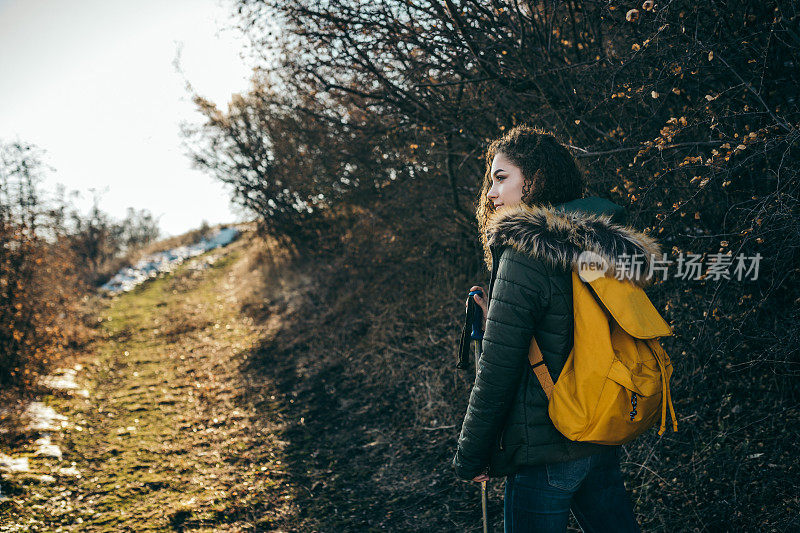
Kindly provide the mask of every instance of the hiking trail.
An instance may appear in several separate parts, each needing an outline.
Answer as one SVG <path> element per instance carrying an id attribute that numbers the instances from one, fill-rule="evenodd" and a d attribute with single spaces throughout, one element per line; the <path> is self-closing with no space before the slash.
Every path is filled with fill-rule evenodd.
<path id="1" fill-rule="evenodd" d="M 268 377 L 252 375 L 244 370 L 246 360 L 273 328 L 273 317 L 257 327 L 251 317 L 241 315 L 235 296 L 237 268 L 248 239 L 241 240 L 182 265 L 171 274 L 144 283 L 133 290 L 104 301 L 106 307 L 96 310 L 101 332 L 86 352 L 65 363 L 75 371 L 75 380 L 89 395 L 54 391 L 41 400 L 69 419 L 51 440 L 62 449 L 62 459 L 32 454 L 28 445 L 13 453 L 28 456 L 30 471 L 17 476 L 3 475 L 3 493 L 13 496 L 0 511 L 0 531 L 52 530 L 57 531 L 218 531 L 273 530 L 271 524 L 297 512 L 292 495 L 298 488 L 288 484 L 280 436 L 283 426 L 281 410 Z"/>

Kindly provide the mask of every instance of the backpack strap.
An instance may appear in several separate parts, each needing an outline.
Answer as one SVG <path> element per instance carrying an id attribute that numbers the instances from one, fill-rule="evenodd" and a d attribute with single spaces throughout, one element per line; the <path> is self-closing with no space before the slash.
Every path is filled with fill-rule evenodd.
<path id="1" fill-rule="evenodd" d="M 532 338 L 528 356 L 529 361 L 534 372 L 548 399 L 550 399 L 554 385 L 550 374 L 543 359 L 542 353 L 534 336 Z"/>
<path id="2" fill-rule="evenodd" d="M 666 364 L 671 364 L 667 355 L 660 343 L 655 339 L 645 339 L 645 340 L 656 359 L 661 371 L 662 383 L 662 411 L 661 424 L 657 435 L 662 435 L 666 427 L 666 411 L 668 405 L 673 423 L 673 431 L 677 431 L 677 421 L 671 397 L 671 392 L 667 376 Z"/>

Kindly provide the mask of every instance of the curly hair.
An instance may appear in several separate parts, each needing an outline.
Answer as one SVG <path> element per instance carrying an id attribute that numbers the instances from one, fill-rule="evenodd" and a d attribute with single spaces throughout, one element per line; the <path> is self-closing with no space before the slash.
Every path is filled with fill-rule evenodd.
<path id="1" fill-rule="evenodd" d="M 575 159 L 564 144 L 559 141 L 554 134 L 543 129 L 522 124 L 514 127 L 501 137 L 489 144 L 485 155 L 486 169 L 478 201 L 476 216 L 486 264 L 491 270 L 491 253 L 489 249 L 486 233 L 487 222 L 495 210 L 493 202 L 486 197 L 492 186 L 491 165 L 496 154 L 501 153 L 522 170 L 523 179 L 522 202 L 527 205 L 545 205 L 549 207 L 583 197 L 585 186 L 583 175 Z"/>

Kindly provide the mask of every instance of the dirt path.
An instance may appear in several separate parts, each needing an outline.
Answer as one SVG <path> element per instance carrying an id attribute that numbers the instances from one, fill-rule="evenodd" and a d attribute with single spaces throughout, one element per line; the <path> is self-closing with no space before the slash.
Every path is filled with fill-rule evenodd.
<path id="1" fill-rule="evenodd" d="M 69 364 L 82 366 L 76 377 L 80 387 L 89 390 L 89 396 L 53 393 L 42 400 L 69 419 L 63 432 L 52 435 L 53 443 L 62 447 L 63 459 L 30 456 L 31 473 L 23 478 L 3 477 L 3 490 L 13 498 L 0 513 L 1 531 L 282 531 L 272 526 L 299 512 L 286 474 L 281 435 L 285 425 L 270 380 L 247 373 L 247 359 L 270 332 L 269 324 L 256 327 L 250 318 L 241 315 L 235 297 L 235 265 L 245 245 L 238 241 L 222 250 L 203 255 L 220 254 L 221 258 L 205 269 L 191 269 L 187 263 L 170 276 L 152 281 L 114 299 L 98 313 L 103 335 L 88 351 Z M 78 473 L 64 476 L 58 468 L 74 466 Z"/>

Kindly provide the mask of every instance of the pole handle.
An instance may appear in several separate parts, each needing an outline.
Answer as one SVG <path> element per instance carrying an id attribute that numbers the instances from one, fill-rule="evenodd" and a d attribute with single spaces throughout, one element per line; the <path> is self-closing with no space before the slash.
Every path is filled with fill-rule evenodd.
<path id="1" fill-rule="evenodd" d="M 468 369 L 470 365 L 470 344 L 474 341 L 479 341 L 483 339 L 482 322 L 483 320 L 481 307 L 474 301 L 473 295 L 478 294 L 482 296 L 482 291 L 477 290 L 469 292 L 465 306 L 466 308 L 466 317 L 462 329 L 457 358 L 456 368 L 461 369 Z"/>
<path id="2" fill-rule="evenodd" d="M 481 340 L 483 337 L 483 313 L 482 309 L 475 301 L 473 297 L 476 294 L 483 298 L 483 291 L 479 290 L 469 291 L 469 304 L 473 306 L 473 313 L 471 313 L 472 319 L 472 329 L 470 337 L 473 340 Z"/>

